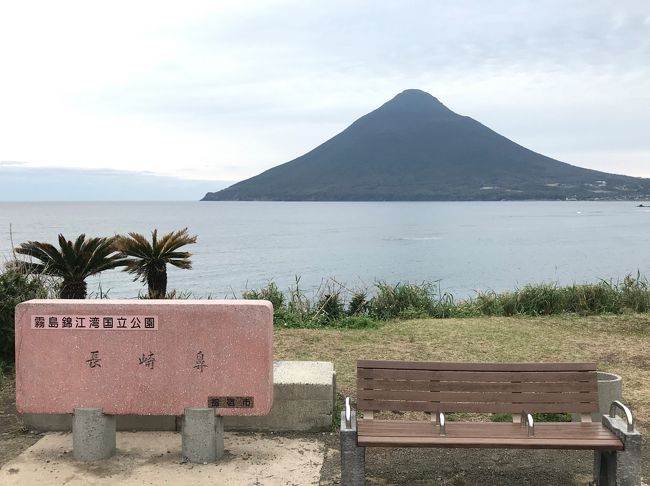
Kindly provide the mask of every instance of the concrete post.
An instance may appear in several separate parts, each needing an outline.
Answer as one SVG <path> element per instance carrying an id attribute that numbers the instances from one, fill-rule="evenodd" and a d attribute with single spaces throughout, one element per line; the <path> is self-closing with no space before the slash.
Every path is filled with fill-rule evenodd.
<path id="1" fill-rule="evenodd" d="M 601 371 L 597 371 L 597 384 L 599 411 L 591 413 L 592 422 L 601 422 L 602 416 L 608 414 L 610 406 L 614 400 L 622 400 L 622 378 L 618 375 Z M 572 413 L 572 421 L 577 422 L 581 422 L 581 414 L 577 413 Z"/>
<path id="2" fill-rule="evenodd" d="M 599 413 L 592 413 L 592 420 L 596 422 L 601 422 L 602 417 L 608 414 L 610 406 L 614 400 L 622 400 L 622 379 L 619 375 L 598 371 L 597 374 Z"/>
<path id="3" fill-rule="evenodd" d="M 641 486 L 641 434 L 637 431 L 627 432 L 627 422 L 619 417 L 612 418 L 605 414 L 602 418 L 603 425 L 613 432 L 623 442 L 624 450 L 620 451 L 595 451 L 594 470 L 594 485 L 599 486 Z"/>
<path id="4" fill-rule="evenodd" d="M 340 440 L 341 456 L 341 486 L 363 486 L 365 483 L 365 447 L 359 447 L 357 444 L 357 428 L 356 411 L 351 411 L 351 423 L 350 427 L 347 426 L 345 418 L 345 410 L 341 414 Z"/>
<path id="5" fill-rule="evenodd" d="M 115 416 L 104 415 L 102 408 L 75 408 L 73 414 L 72 428 L 73 434 L 73 457 L 79 461 L 93 461 L 110 458 L 114 453 L 116 448 L 116 421 Z"/>
<path id="6" fill-rule="evenodd" d="M 183 460 L 193 463 L 203 463 L 214 462 L 224 455 L 224 443 L 223 420 L 222 416 L 215 416 L 215 408 L 185 408 L 182 425 L 182 452 Z"/>

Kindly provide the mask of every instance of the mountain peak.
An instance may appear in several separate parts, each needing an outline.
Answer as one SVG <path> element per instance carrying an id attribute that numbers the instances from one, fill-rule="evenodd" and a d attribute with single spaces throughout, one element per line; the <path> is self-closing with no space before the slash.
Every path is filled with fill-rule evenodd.
<path id="1" fill-rule="evenodd" d="M 422 100 L 434 100 L 438 102 L 437 98 L 426 92 L 422 90 L 414 88 L 410 88 L 403 91 L 395 96 L 392 100 L 411 99 L 416 99 L 418 98 Z"/>
<path id="2" fill-rule="evenodd" d="M 426 92 L 419 89 L 407 89 L 398 94 L 379 108 L 380 110 L 394 112 L 418 113 L 435 111 L 433 112 L 448 114 L 455 114 L 440 102 L 437 98 Z"/>

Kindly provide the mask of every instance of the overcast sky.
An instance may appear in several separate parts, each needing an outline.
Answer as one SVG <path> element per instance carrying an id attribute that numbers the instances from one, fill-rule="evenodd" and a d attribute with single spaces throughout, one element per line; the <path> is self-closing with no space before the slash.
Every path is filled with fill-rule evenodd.
<path id="1" fill-rule="evenodd" d="M 407 88 L 420 88 L 432 94 L 455 112 L 472 117 L 521 145 L 566 162 L 609 172 L 650 177 L 650 1 L 549 0 L 403 1 L 386 0 L 270 1 L 44 1 L 0 1 L 0 162 L 22 162 L 32 166 L 108 168 L 143 171 L 194 179 L 239 180 L 299 156 L 344 129 L 355 120 Z"/>

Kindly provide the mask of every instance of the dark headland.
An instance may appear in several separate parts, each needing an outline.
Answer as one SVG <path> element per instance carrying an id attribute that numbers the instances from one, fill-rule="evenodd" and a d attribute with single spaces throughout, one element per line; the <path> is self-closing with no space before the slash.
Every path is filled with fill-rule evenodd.
<path id="1" fill-rule="evenodd" d="M 601 199 L 644 200 L 650 196 L 650 179 L 611 174 L 577 167 L 539 154 L 517 144 L 469 117 L 456 114 L 431 95 L 421 90 L 411 89 L 399 94 L 380 107 L 357 120 L 342 132 L 302 156 L 217 192 L 208 192 L 202 200 L 209 201 L 244 200 L 306 201 L 527 200 Z"/>

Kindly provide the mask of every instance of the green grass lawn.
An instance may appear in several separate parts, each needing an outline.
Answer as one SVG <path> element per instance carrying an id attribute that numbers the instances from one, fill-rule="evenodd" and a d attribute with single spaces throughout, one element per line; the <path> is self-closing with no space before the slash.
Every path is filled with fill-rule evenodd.
<path id="1" fill-rule="evenodd" d="M 355 369 L 356 359 L 382 359 L 489 362 L 532 362 L 555 361 L 596 362 L 600 370 L 616 373 L 623 377 L 624 401 L 631 406 L 642 430 L 647 430 L 650 423 L 650 314 L 623 314 L 591 316 L 564 315 L 547 317 L 489 317 L 454 319 L 426 319 L 388 322 L 377 329 L 359 330 L 297 329 L 275 328 L 274 358 L 278 360 L 321 360 L 334 362 L 337 375 L 338 392 L 355 397 L 356 384 Z"/>

